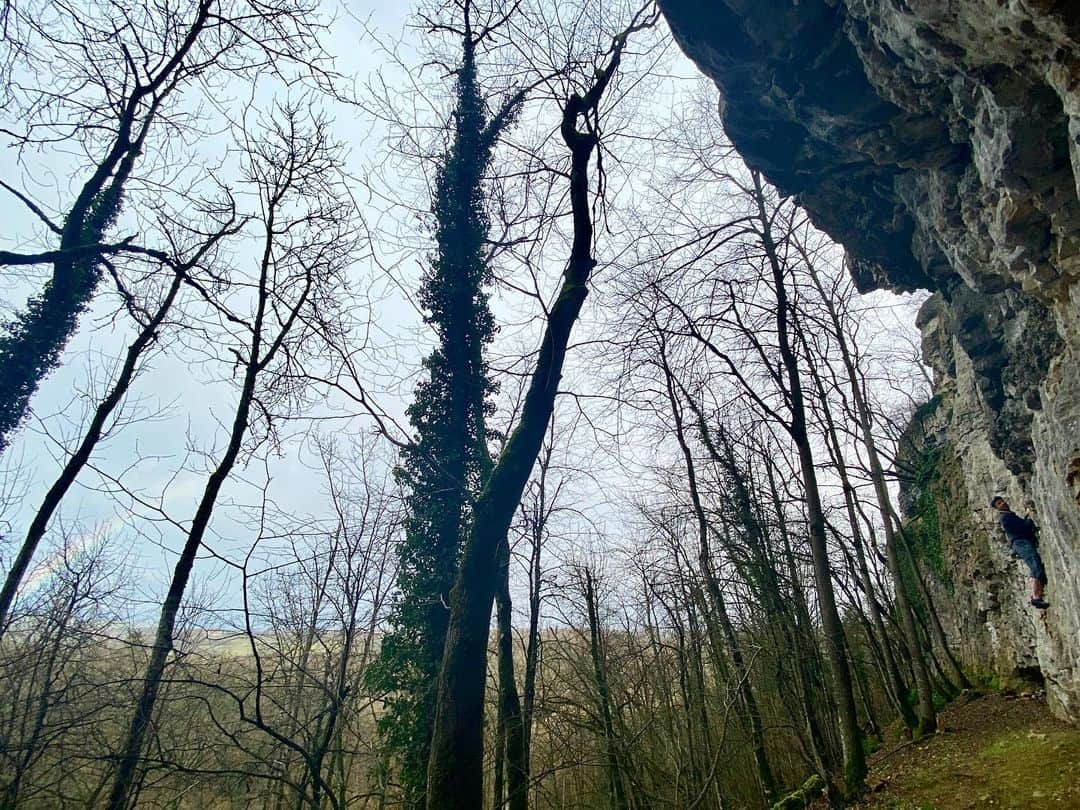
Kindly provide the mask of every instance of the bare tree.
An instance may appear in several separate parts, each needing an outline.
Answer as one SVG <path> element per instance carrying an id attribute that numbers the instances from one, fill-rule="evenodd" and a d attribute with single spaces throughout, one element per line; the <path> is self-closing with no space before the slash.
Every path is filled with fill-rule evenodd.
<path id="1" fill-rule="evenodd" d="M 243 0 L 170 0 L 162 3 L 121 6 L 105 1 L 82 4 L 27 1 L 4 8 L 5 23 L 19 30 L 20 42 L 2 90 L 12 99 L 5 107 L 7 121 L 1 130 L 23 158 L 41 149 L 75 162 L 74 173 L 83 177 L 73 197 L 55 212 L 9 181 L 0 183 L 44 229 L 41 250 L 0 252 L 0 266 L 51 266 L 51 274 L 21 313 L 6 324 L 0 337 L 0 453 L 26 414 L 30 399 L 44 376 L 53 369 L 111 260 L 143 255 L 153 248 L 141 243 L 137 232 L 110 242 L 108 236 L 120 221 L 125 202 L 136 201 L 135 222 L 146 224 L 148 211 L 158 208 L 163 189 L 180 186 L 181 158 L 172 154 L 174 146 L 201 133 L 199 103 L 215 103 L 214 92 L 229 76 L 252 80 L 260 74 L 283 74 L 296 67 L 323 80 L 329 78 L 318 42 L 319 24 L 314 3 L 304 1 L 254 5 Z"/>
<path id="2" fill-rule="evenodd" d="M 589 648 L 598 699 L 609 779 L 611 807 L 615 810 L 627 810 L 629 804 L 618 740 L 614 724 L 611 692 L 608 680 L 607 665 L 600 625 L 594 575 L 588 567 L 584 567 L 579 573 L 587 610 L 589 637 Z"/>
<path id="3" fill-rule="evenodd" d="M 887 561 L 893 578 L 896 606 L 915 673 L 918 696 L 918 722 L 913 731 L 920 735 L 936 729 L 936 713 L 923 649 L 915 628 L 913 610 L 901 577 L 900 550 L 893 522 L 894 515 L 884 471 L 873 432 L 872 419 L 849 346 L 847 335 L 832 297 L 825 290 L 807 245 L 797 237 L 792 243 L 803 260 L 804 267 L 820 296 L 832 326 L 832 338 L 839 348 L 852 399 L 854 412 L 866 453 L 878 509 L 882 517 Z"/>
<path id="4" fill-rule="evenodd" d="M 863 591 L 874 632 L 867 634 L 876 652 L 887 689 L 896 708 L 907 727 L 915 730 L 919 724 L 907 693 L 907 687 L 900 673 L 886 626 L 882 607 L 879 603 L 877 590 L 872 575 L 859 515 L 855 485 L 850 479 L 842 445 L 829 402 L 829 396 L 813 356 L 806 350 L 807 366 L 816 389 L 818 401 L 814 408 L 823 420 L 824 434 L 832 463 L 840 480 L 856 563 L 856 575 Z"/>
<path id="5" fill-rule="evenodd" d="M 97 658 L 108 656 L 101 650 L 101 640 L 116 615 L 111 611 L 126 569 L 105 536 L 89 533 L 82 535 L 66 531 L 58 549 L 44 569 L 16 629 L 0 644 L 0 669 L 4 686 L 0 699 L 5 708 L 0 725 L 0 746 L 4 764 L 0 790 L 0 807 L 11 808 L 30 802 L 61 802 L 73 775 L 83 770 L 89 752 L 85 748 L 91 728 L 109 720 L 109 688 Z"/>
<path id="6" fill-rule="evenodd" d="M 666 341 L 662 331 L 657 334 L 656 356 L 662 374 L 676 438 L 685 463 L 688 492 L 697 525 L 698 543 L 698 562 L 712 609 L 711 615 L 721 628 L 727 652 L 731 659 L 735 677 L 740 685 L 739 696 L 749 726 L 762 797 L 764 803 L 770 803 L 776 791 L 773 774 L 765 749 L 761 716 L 757 700 L 750 685 L 749 675 L 741 645 L 730 619 L 723 592 L 713 569 L 713 555 L 710 542 L 711 527 L 698 486 L 698 479 L 694 457 L 690 447 L 679 388 L 669 361 Z M 748 498 L 743 494 L 744 513 L 749 505 Z"/>
<path id="7" fill-rule="evenodd" d="M 438 683 L 438 700 L 428 773 L 428 806 L 443 808 L 474 808 L 482 801 L 483 734 L 482 725 L 487 642 L 497 571 L 498 550 L 503 543 L 540 449 L 553 408 L 570 333 L 587 294 L 589 277 L 595 263 L 592 257 L 593 230 L 588 183 L 589 162 L 599 140 L 597 121 L 600 102 L 620 63 L 629 36 L 657 19 L 642 9 L 627 29 L 616 37 L 609 57 L 585 92 L 571 94 L 563 107 L 560 131 L 571 155 L 570 188 L 575 237 L 557 300 L 547 315 L 545 333 L 519 420 L 476 501 L 459 571 L 451 594 L 450 621 Z"/>
<path id="8" fill-rule="evenodd" d="M 250 288 L 251 314 L 238 314 L 219 304 L 214 310 L 240 330 L 243 342 L 232 348 L 241 377 L 235 413 L 225 449 L 209 477 L 177 562 L 161 611 L 151 655 L 144 675 L 142 692 L 132 718 L 115 775 L 108 804 L 114 810 L 128 807 L 136 780 L 136 769 L 173 643 L 173 633 L 180 605 L 221 490 L 238 462 L 254 424 L 263 423 L 253 443 L 260 444 L 272 436 L 274 413 L 298 403 L 304 388 L 303 380 L 290 375 L 294 356 L 303 354 L 333 329 L 334 299 L 343 283 L 342 274 L 354 255 L 355 239 L 349 200 L 342 190 L 336 152 L 322 120 L 306 118 L 299 106 L 278 108 L 266 134 L 244 133 L 248 181 L 258 195 L 261 252 Z"/>
<path id="9" fill-rule="evenodd" d="M 228 200 L 221 210 L 211 212 L 221 220 L 207 239 L 198 238 L 183 259 L 173 259 L 166 255 L 160 257 L 171 273 L 171 278 L 166 278 L 163 291 L 153 291 L 161 297 L 146 304 L 138 304 L 133 295 L 120 287 L 128 304 L 128 310 L 138 328 L 138 332 L 126 351 L 123 362 L 111 386 L 96 407 L 81 439 L 63 466 L 57 478 L 46 493 L 28 528 L 27 533 L 7 574 L 0 596 L 0 639 L 5 633 L 11 608 L 20 585 L 26 575 L 33 557 L 64 497 L 88 463 L 96 446 L 107 434 L 110 421 L 130 390 L 139 370 L 145 363 L 146 355 L 157 343 L 184 282 L 198 284 L 192 273 L 205 262 L 221 239 L 237 232 L 241 226 L 236 221 L 232 201 Z"/>

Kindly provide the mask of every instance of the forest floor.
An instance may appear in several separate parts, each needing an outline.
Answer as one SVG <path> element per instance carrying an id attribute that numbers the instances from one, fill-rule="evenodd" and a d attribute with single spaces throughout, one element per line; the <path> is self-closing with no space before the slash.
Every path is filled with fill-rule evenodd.
<path id="1" fill-rule="evenodd" d="M 941 712 L 940 732 L 917 742 L 904 741 L 883 747 L 871 758 L 870 795 L 856 807 L 878 810 L 949 810 L 956 808 L 1080 808 L 1080 729 L 1052 717 L 1041 694 L 1019 695 L 992 693 L 963 697 Z"/>

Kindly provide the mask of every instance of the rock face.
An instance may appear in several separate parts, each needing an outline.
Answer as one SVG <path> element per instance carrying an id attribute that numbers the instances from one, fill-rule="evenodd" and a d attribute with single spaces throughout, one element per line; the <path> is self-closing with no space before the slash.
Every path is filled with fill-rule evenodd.
<path id="1" fill-rule="evenodd" d="M 797 194 L 817 225 L 846 246 L 859 288 L 935 291 L 920 317 L 926 355 L 936 371 L 937 405 L 922 428 L 939 445 L 949 521 L 941 543 L 954 580 L 942 597 L 964 660 L 983 672 L 1044 676 L 1052 707 L 1061 717 L 1080 719 L 1080 2 L 1062 0 L 659 0 L 680 46 L 722 90 L 724 129 L 746 160 L 786 193 Z M 1019 513 L 1030 511 L 1042 527 L 1041 549 L 1050 580 L 1051 611 L 1041 615 L 1026 608 L 1027 581 L 1016 563 L 1009 560 L 988 501 L 992 493 L 1002 493 Z"/>

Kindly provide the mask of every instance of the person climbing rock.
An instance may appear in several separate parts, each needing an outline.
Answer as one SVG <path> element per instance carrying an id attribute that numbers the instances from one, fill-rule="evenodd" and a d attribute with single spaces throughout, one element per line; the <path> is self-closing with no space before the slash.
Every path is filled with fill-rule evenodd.
<path id="1" fill-rule="evenodd" d="M 1032 596 L 1029 604 L 1043 611 L 1050 606 L 1044 599 L 1044 590 L 1047 580 L 1045 569 L 1037 548 L 1038 542 L 1038 527 L 1030 517 L 1021 518 L 1012 512 L 1007 501 L 999 494 L 991 499 L 991 507 L 998 510 L 1000 523 L 1010 544 L 1013 553 L 1027 564 L 1031 576 L 1032 586 Z"/>

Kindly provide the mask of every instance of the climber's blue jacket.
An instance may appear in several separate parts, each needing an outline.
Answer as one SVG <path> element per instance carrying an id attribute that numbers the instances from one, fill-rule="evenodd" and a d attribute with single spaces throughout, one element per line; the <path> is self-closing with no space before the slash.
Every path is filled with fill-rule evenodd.
<path id="1" fill-rule="evenodd" d="M 1021 518 L 1011 511 L 1003 511 L 999 513 L 1000 523 L 1010 543 L 1018 541 L 1026 541 L 1037 544 L 1037 526 L 1030 518 Z"/>

